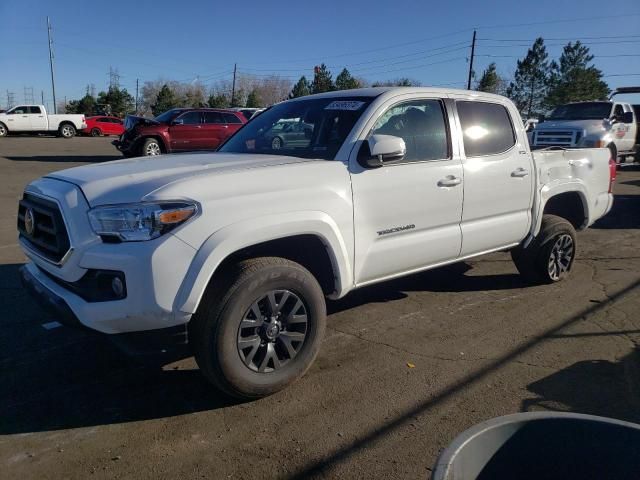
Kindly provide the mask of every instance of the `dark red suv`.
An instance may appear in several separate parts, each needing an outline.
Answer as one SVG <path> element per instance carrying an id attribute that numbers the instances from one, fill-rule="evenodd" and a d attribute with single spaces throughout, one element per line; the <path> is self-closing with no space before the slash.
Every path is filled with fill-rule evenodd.
<path id="1" fill-rule="evenodd" d="M 112 142 L 126 157 L 154 155 L 173 152 L 216 149 L 219 145 L 240 128 L 246 121 L 242 114 L 238 112 L 217 109 L 199 108 L 180 108 L 167 111 L 153 119 L 149 119 L 141 117 L 129 116 L 125 119 L 125 131 L 118 140 Z"/>

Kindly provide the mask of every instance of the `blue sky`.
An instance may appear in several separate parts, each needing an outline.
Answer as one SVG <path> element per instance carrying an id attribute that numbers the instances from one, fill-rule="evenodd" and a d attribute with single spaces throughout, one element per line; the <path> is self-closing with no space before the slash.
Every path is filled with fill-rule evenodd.
<path id="1" fill-rule="evenodd" d="M 335 77 L 343 66 L 370 81 L 406 77 L 421 81 L 423 85 L 449 85 L 462 88 L 466 80 L 472 29 L 477 28 L 479 37 L 475 69 L 479 72 L 494 60 L 502 76 L 511 77 L 518 57 L 522 57 L 536 36 L 546 38 L 551 56 L 557 57 L 568 39 L 582 39 L 596 56 L 594 63 L 604 72 L 611 87 L 640 84 L 640 3 L 636 0 L 619 0 L 605 9 L 602 0 L 477 1 L 437 2 L 398 0 L 377 3 L 370 0 L 317 1 L 295 0 L 217 2 L 197 0 L 179 2 L 161 0 L 149 1 L 59 2 L 40 0 L 0 0 L 0 107 L 6 104 L 6 91 L 14 92 L 16 102 L 24 102 L 24 87 L 33 87 L 37 102 L 42 92 L 50 106 L 51 94 L 47 45 L 46 16 L 50 15 L 53 28 L 57 100 L 82 97 L 87 84 L 94 83 L 98 91 L 107 88 L 110 67 L 119 69 L 121 85 L 134 93 L 136 80 L 172 79 L 190 81 L 199 77 L 206 85 L 220 78 L 230 78 L 235 61 L 240 72 L 262 75 L 273 73 L 297 79 L 302 73 L 311 76 L 313 65 L 323 62 L 329 65 Z"/>

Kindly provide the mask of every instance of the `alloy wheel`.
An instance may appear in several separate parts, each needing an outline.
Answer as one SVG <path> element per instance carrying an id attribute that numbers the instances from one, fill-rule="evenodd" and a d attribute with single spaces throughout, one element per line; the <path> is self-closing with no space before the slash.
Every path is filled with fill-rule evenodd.
<path id="1" fill-rule="evenodd" d="M 308 315 L 307 308 L 301 298 L 296 294 L 288 290 L 272 290 L 254 302 L 245 314 L 238 329 L 237 342 L 238 352 L 245 366 L 254 371 L 261 373 L 267 373 L 275 371 L 283 367 L 293 360 L 301 350 L 307 337 L 308 323 Z"/>
<path id="2" fill-rule="evenodd" d="M 151 156 L 160 155 L 161 153 L 160 146 L 156 143 L 151 143 L 147 145 L 145 154 Z"/>
<path id="3" fill-rule="evenodd" d="M 573 240 L 571 236 L 567 234 L 563 234 L 557 238 L 551 250 L 548 262 L 548 273 L 551 279 L 555 281 L 559 280 L 562 275 L 563 274 L 569 271 L 573 260 L 575 250 Z"/>

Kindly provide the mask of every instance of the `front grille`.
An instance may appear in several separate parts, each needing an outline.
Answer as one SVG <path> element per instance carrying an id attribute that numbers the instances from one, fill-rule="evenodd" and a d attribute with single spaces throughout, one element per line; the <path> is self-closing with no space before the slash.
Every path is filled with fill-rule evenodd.
<path id="1" fill-rule="evenodd" d="M 47 200 L 25 192 L 19 204 L 17 227 L 21 238 L 29 244 L 31 248 L 47 259 L 57 263 L 61 261 L 70 249 L 70 242 L 64 221 L 58 205 L 53 201 Z"/>
<path id="2" fill-rule="evenodd" d="M 579 138 L 579 131 L 534 131 L 534 146 L 554 146 L 571 147 L 576 145 Z"/>

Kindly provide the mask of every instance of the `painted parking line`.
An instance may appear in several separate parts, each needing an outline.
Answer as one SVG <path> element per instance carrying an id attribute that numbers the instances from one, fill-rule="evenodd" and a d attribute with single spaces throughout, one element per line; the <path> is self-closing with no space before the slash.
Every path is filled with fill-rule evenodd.
<path id="1" fill-rule="evenodd" d="M 51 321 L 53 322 L 50 322 L 42 324 L 42 327 L 46 329 L 47 330 L 51 330 L 62 326 L 62 324 L 56 321 Z"/>

